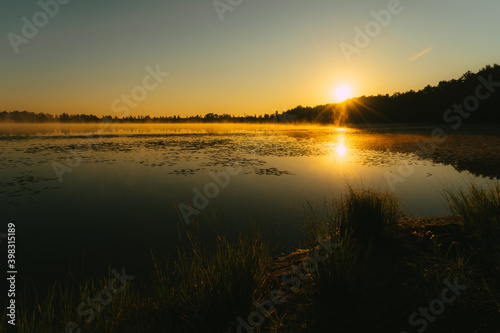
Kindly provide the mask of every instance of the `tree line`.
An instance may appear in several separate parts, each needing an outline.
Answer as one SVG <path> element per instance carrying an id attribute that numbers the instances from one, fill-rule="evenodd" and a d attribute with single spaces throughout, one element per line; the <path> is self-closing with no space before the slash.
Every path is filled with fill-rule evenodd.
<path id="1" fill-rule="evenodd" d="M 44 113 L 37 113 L 25 111 L 4 111 L 0 113 L 0 121 L 41 123 L 50 122 L 75 123 L 89 123 L 106 122 L 129 123 L 158 123 L 209 122 L 263 122 L 261 123 L 276 121 L 276 116 L 268 114 L 262 115 L 252 115 L 237 116 L 226 114 L 219 115 L 213 113 L 209 113 L 204 116 L 197 115 L 182 117 L 178 115 L 168 116 L 160 116 L 156 117 L 138 115 L 134 116 L 120 117 L 108 115 L 99 117 L 95 115 L 77 114 L 71 115 L 67 113 L 63 113 L 60 115 L 55 115 Z"/>
<path id="2" fill-rule="evenodd" d="M 41 123 L 48 122 L 79 123 L 113 122 L 122 123 L 219 123 L 224 122 L 247 123 L 300 123 L 345 125 L 350 124 L 395 123 L 437 123 L 461 116 L 469 122 L 500 122 L 500 66 L 496 64 L 492 66 L 488 65 L 476 73 L 466 72 L 460 78 L 440 82 L 435 86 L 428 85 L 419 91 L 411 90 L 407 92 L 373 96 L 360 96 L 341 103 L 334 103 L 309 107 L 300 106 L 281 112 L 276 111 L 270 114 L 237 116 L 228 114 L 220 114 L 210 113 L 203 115 L 194 115 L 182 117 L 178 115 L 166 116 L 134 116 L 120 117 L 107 115 L 99 117 L 92 114 L 77 114 L 71 115 L 67 113 L 56 115 L 23 111 L 0 112 L 0 121 Z"/>

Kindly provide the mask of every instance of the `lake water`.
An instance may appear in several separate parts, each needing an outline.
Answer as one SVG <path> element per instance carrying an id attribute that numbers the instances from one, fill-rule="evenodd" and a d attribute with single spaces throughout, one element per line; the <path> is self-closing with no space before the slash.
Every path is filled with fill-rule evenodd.
<path id="1" fill-rule="evenodd" d="M 466 180 L 488 185 L 497 179 L 500 165 L 500 141 L 495 127 L 472 127 L 460 132 L 448 132 L 448 138 L 433 148 L 419 152 L 419 142 L 430 140 L 433 127 L 354 129 L 330 127 L 225 124 L 221 125 L 0 125 L 0 197 L 4 221 L 16 223 L 17 230 L 17 262 L 20 272 L 32 277 L 55 277 L 84 255 L 84 264 L 89 270 L 103 273 L 108 266 L 140 270 L 150 256 L 150 250 L 159 255 L 171 253 L 179 244 L 179 230 L 194 228 L 194 223 L 187 225 L 182 215 L 199 220 L 201 238 L 212 238 L 213 220 L 210 216 L 217 215 L 217 225 L 231 233 L 255 223 L 280 254 L 295 249 L 302 239 L 301 230 L 306 200 L 320 209 L 321 203 L 337 198 L 345 191 L 347 185 L 371 187 L 396 192 L 400 198 L 402 212 L 412 216 L 443 216 L 448 214 L 442 194 L 444 184 L 463 184 Z M 186 210 L 190 205 L 196 212 Z"/>

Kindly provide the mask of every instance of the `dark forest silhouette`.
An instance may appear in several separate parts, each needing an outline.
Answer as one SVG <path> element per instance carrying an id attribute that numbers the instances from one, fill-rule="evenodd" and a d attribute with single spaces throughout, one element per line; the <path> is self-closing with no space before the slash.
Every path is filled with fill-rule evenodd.
<path id="1" fill-rule="evenodd" d="M 403 93 L 396 93 L 392 95 L 363 96 L 354 98 L 344 102 L 307 107 L 299 106 L 281 113 L 276 110 L 273 114 L 234 116 L 235 115 L 209 113 L 204 116 L 197 115 L 183 117 L 175 115 L 154 117 L 146 116 L 136 116 L 120 117 L 110 115 L 100 117 L 93 115 L 80 114 L 72 115 L 65 113 L 57 115 L 24 111 L 0 112 L 0 121 L 41 123 L 48 122 L 81 123 L 93 123 L 105 121 L 123 123 L 193 123 L 197 122 L 206 123 L 229 122 L 252 123 L 302 123 L 343 125 L 348 124 L 401 123 L 439 123 L 459 116 L 470 122 L 500 122 L 500 66 L 496 64 L 492 66 L 487 66 L 475 73 L 468 71 L 459 78 L 441 82 L 436 86 L 428 86 L 418 91 L 411 90 Z M 464 104 L 469 106 L 474 104 L 474 98 L 479 101 L 477 110 L 470 112 L 463 111 L 459 114 L 455 106 Z M 481 100 L 476 97 L 478 90 L 482 96 Z M 489 85 L 484 82 L 494 82 Z"/>

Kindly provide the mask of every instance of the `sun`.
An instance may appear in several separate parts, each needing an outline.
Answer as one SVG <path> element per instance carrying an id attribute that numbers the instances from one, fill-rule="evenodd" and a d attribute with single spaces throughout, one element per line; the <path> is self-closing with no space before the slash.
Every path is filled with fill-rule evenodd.
<path id="1" fill-rule="evenodd" d="M 334 91 L 334 96 L 335 102 L 341 103 L 348 99 L 352 98 L 352 90 L 350 86 L 348 85 L 341 85 L 337 87 L 336 87 Z"/>

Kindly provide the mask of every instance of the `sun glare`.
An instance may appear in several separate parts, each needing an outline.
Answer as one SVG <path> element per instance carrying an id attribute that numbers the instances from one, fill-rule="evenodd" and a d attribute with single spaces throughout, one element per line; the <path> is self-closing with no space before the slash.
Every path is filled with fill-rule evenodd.
<path id="1" fill-rule="evenodd" d="M 341 85 L 336 88 L 334 92 L 334 96 L 335 102 L 341 103 L 348 99 L 352 97 L 352 91 L 350 86 L 346 85 Z"/>
<path id="2" fill-rule="evenodd" d="M 336 152 L 339 157 L 343 157 L 346 153 L 347 149 L 345 145 L 343 143 L 339 143 L 341 144 L 338 144 L 336 148 Z"/>

